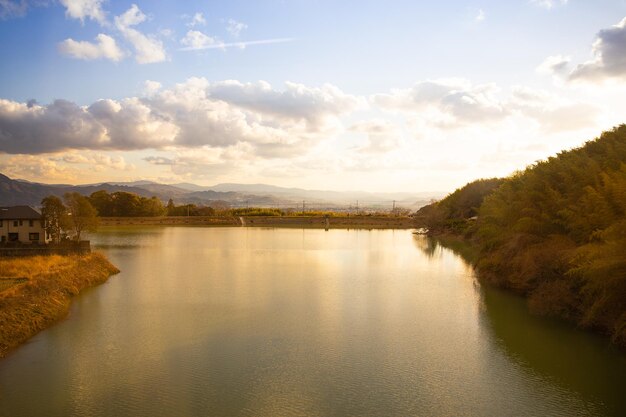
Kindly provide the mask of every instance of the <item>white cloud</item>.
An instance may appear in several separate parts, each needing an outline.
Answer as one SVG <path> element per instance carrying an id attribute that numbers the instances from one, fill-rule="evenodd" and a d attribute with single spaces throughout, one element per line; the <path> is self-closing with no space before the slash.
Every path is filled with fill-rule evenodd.
<path id="1" fill-rule="evenodd" d="M 201 26 L 205 26 L 206 25 L 206 21 L 202 13 L 199 12 L 194 14 L 190 21 L 187 25 L 189 27 Z"/>
<path id="2" fill-rule="evenodd" d="M 115 17 L 115 22 L 118 27 L 126 28 L 132 26 L 134 26 L 146 21 L 147 17 L 138 7 L 136 4 L 132 4 L 130 8 L 125 12 L 121 15 Z"/>
<path id="3" fill-rule="evenodd" d="M 597 106 L 579 101 L 573 101 L 559 97 L 545 91 L 532 89 L 520 86 L 516 86 L 512 88 L 511 98 L 507 105 L 510 109 L 527 118 L 533 119 L 538 123 L 543 131 L 550 133 L 570 131 L 593 127 L 597 125 L 597 120 L 600 114 L 600 110 Z"/>
<path id="4" fill-rule="evenodd" d="M 287 43 L 296 40 L 292 38 L 281 38 L 247 41 L 225 43 L 214 38 L 209 37 L 200 32 L 194 31 L 190 31 L 198 33 L 192 33 L 192 35 L 188 32 L 187 36 L 181 40 L 181 43 L 188 42 L 188 45 L 180 49 L 186 51 L 210 49 L 220 49 L 224 50 L 230 48 L 235 48 L 244 49 L 249 46 L 258 45 L 276 44 L 281 43 Z M 214 43 L 210 42 L 214 39 Z"/>
<path id="5" fill-rule="evenodd" d="M 554 55 L 547 58 L 536 68 L 537 72 L 546 74 L 557 75 L 563 75 L 568 72 L 569 65 L 572 58 L 561 55 Z"/>
<path id="6" fill-rule="evenodd" d="M 566 5 L 568 2 L 568 0 L 530 0 L 531 3 L 543 8 L 550 10 L 551 9 L 560 5 Z"/>
<path id="7" fill-rule="evenodd" d="M 475 21 L 480 23 L 486 19 L 486 15 L 484 11 L 485 10 L 479 9 L 474 19 Z"/>
<path id="8" fill-rule="evenodd" d="M 184 50 L 196 50 L 207 49 L 219 45 L 223 45 L 223 43 L 217 39 L 209 36 L 199 31 L 195 30 L 190 30 L 182 40 L 181 38 L 181 44 L 185 46 Z"/>
<path id="9" fill-rule="evenodd" d="M 175 140 L 179 129 L 171 119 L 153 110 L 149 104 L 135 97 L 131 97 L 120 101 L 110 100 L 100 100 L 92 104 L 84 111 L 94 118 L 95 123 L 105 132 L 99 144 L 103 149 L 135 149 L 158 148 L 175 144 Z"/>
<path id="10" fill-rule="evenodd" d="M 388 152 L 398 148 L 399 142 L 400 131 L 397 125 L 385 119 L 373 119 L 371 120 L 361 121 L 354 124 L 348 129 L 353 132 L 366 134 L 368 139 L 366 144 L 358 148 L 358 152 L 380 154 Z"/>
<path id="11" fill-rule="evenodd" d="M 104 128 L 96 123 L 91 114 L 75 104 L 64 100 L 57 100 L 45 107 L 38 105 L 28 105 L 0 99 L 0 151 L 10 153 L 40 153 L 51 152 L 62 149 L 98 147 L 104 138 L 105 134 Z"/>
<path id="12" fill-rule="evenodd" d="M 229 19 L 227 22 L 227 30 L 231 35 L 235 37 L 239 37 L 240 33 L 244 30 L 248 28 L 248 25 L 244 23 L 237 21 L 233 19 Z"/>
<path id="13" fill-rule="evenodd" d="M 568 81 L 594 83 L 602 83 L 608 80 L 626 80 L 626 16 L 619 23 L 608 28 L 599 31 L 592 46 L 593 59 L 571 68 L 571 58 L 563 55 L 557 55 L 548 57 L 537 67 L 537 71 L 541 73 L 550 74 Z"/>
<path id="14" fill-rule="evenodd" d="M 158 165 L 164 165 L 168 166 L 175 165 L 176 161 L 174 159 L 166 157 L 160 156 L 149 156 L 144 158 L 145 161 L 151 164 Z"/>
<path id="15" fill-rule="evenodd" d="M 384 109 L 397 110 L 414 113 L 421 112 L 431 124 L 444 128 L 457 128 L 465 125 L 490 123 L 499 121 L 505 118 L 508 113 L 503 104 L 498 100 L 497 95 L 499 88 L 493 84 L 473 85 L 466 80 L 458 79 L 443 79 L 417 83 L 412 88 L 403 90 L 394 90 L 388 94 L 381 94 L 373 96 L 373 102 Z"/>
<path id="16" fill-rule="evenodd" d="M 147 79 L 144 83 L 143 93 L 144 95 L 149 97 L 154 95 L 162 88 L 162 84 L 156 81 L 148 80 Z"/>
<path id="17" fill-rule="evenodd" d="M 117 62 L 124 58 L 124 53 L 117 45 L 115 39 L 105 34 L 99 34 L 96 38 L 97 43 L 93 43 L 85 41 L 76 41 L 70 38 L 58 44 L 59 51 L 64 54 L 77 59 L 87 60 L 104 59 L 108 59 Z"/>
<path id="18" fill-rule="evenodd" d="M 132 27 L 144 22 L 147 18 L 134 3 L 126 12 L 121 15 L 115 17 L 115 26 L 122 34 L 127 41 L 132 45 L 135 50 L 135 58 L 138 63 L 144 64 L 160 62 L 166 60 L 166 53 L 162 42 L 155 37 L 146 35 L 137 30 Z"/>
<path id="19" fill-rule="evenodd" d="M 513 87 L 511 93 L 507 96 L 501 93 L 499 88 L 494 84 L 473 85 L 466 80 L 458 79 L 419 82 L 410 89 L 395 90 L 390 93 L 372 96 L 372 102 L 385 111 L 399 111 L 406 114 L 413 131 L 417 134 L 426 131 L 429 127 L 444 130 L 473 127 L 484 128 L 504 123 L 511 118 L 521 118 L 536 123 L 538 127 L 545 132 L 551 132 L 575 130 L 596 125 L 596 120 L 600 112 L 597 107 L 581 101 L 573 101 L 557 97 L 546 92 L 517 86 Z"/>
<path id="20" fill-rule="evenodd" d="M 31 180 L 46 182 L 76 180 L 79 176 L 79 172 L 61 164 L 50 157 L 31 155 L 15 155 L 8 158 L 4 158 L 0 159 L 0 168 L 2 173 L 12 178 L 27 178 Z"/>
<path id="21" fill-rule="evenodd" d="M 50 4 L 53 0 L 0 0 L 0 20 L 24 16 L 29 8 L 36 7 L 46 6 Z"/>
<path id="22" fill-rule="evenodd" d="M 254 83 L 243 83 L 233 80 L 213 83 L 206 89 L 211 98 L 224 101 L 252 111 L 276 118 L 282 123 L 305 122 L 309 129 L 317 131 L 327 126 L 327 119 L 355 110 L 360 104 L 359 100 L 355 97 L 344 93 L 338 88 L 330 84 L 326 84 L 318 88 L 311 88 L 301 84 L 287 82 L 285 91 L 274 90 L 269 83 L 262 81 Z"/>
<path id="23" fill-rule="evenodd" d="M 82 22 L 87 18 L 94 20 L 103 25 L 106 24 L 106 14 L 102 9 L 103 0 L 60 0 L 61 4 L 66 7 L 66 15 L 71 18 L 78 19 Z"/>
<path id="24" fill-rule="evenodd" d="M 617 78 L 626 79 L 626 16 L 617 24 L 609 28 L 601 30 L 597 35 L 592 48 L 594 59 L 579 65 L 570 73 L 570 80 L 598 81 L 602 81 L 609 78 Z"/>
<path id="25" fill-rule="evenodd" d="M 25 178 L 46 183 L 55 182 L 84 182 L 89 180 L 85 177 L 98 173 L 105 173 L 110 181 L 111 171 L 128 173 L 136 170 L 136 166 L 126 161 L 123 156 L 91 152 L 73 152 L 57 153 L 45 155 L 16 155 L 6 156 L 0 155 L 0 171 L 13 178 Z"/>
<path id="26" fill-rule="evenodd" d="M 411 87 L 372 97 L 369 109 L 364 107 L 364 99 L 350 95 L 331 85 L 313 87 L 291 82 L 279 88 L 262 81 L 251 83 L 236 81 L 211 82 L 203 78 L 193 78 L 166 88 L 153 80 L 146 83 L 145 95 L 118 100 L 100 100 L 86 107 L 65 101 L 57 101 L 47 105 L 0 100 L 0 165 L 15 157 L 10 165 L 13 175 L 31 179 L 41 174 L 64 181 L 89 165 L 91 178 L 105 180 L 132 168 L 141 176 L 168 175 L 183 179 L 200 178 L 208 182 L 224 181 L 261 180 L 272 175 L 290 174 L 308 178 L 310 184 L 331 183 L 336 187 L 366 184 L 381 189 L 390 185 L 428 187 L 444 176 L 463 177 L 503 175 L 561 149 L 574 146 L 601 127 L 605 111 L 582 101 L 566 99 L 548 92 L 521 87 L 502 90 L 492 84 L 476 85 L 464 80 L 452 79 L 420 82 Z M 20 168 L 20 163 L 37 164 L 37 173 Z M 29 161 L 15 154 L 39 154 Z M 128 162 L 116 157 L 121 151 L 130 156 Z M 457 162 L 447 165 L 440 155 Z M 137 168 L 127 163 L 142 159 Z M 109 175 L 96 176 L 100 169 Z M 112 158 L 98 159 L 99 153 Z"/>
<path id="27" fill-rule="evenodd" d="M 234 145 L 227 148 L 221 149 L 201 149 L 192 151 L 181 149 L 167 155 L 169 156 L 155 155 L 146 157 L 143 159 L 151 165 L 168 167 L 171 172 L 180 179 L 207 180 L 215 181 L 216 176 L 236 171 L 242 172 L 242 162 L 250 159 L 252 147 L 242 151 L 240 145 Z M 233 154 L 237 154 L 239 159 L 233 159 Z"/>
<path id="28" fill-rule="evenodd" d="M 215 147 L 224 148 L 243 143 L 254 149 L 257 155 L 271 157 L 296 153 L 339 131 L 341 127 L 338 118 L 354 109 L 359 100 L 328 84 L 318 89 L 289 83 L 284 91 L 275 90 L 265 82 L 246 84 L 234 82 L 211 83 L 201 78 L 193 78 L 170 89 L 156 91 L 157 84 L 150 84 L 152 95 L 141 98 L 132 97 L 121 100 L 100 100 L 85 108 L 67 101 L 58 100 L 47 106 L 0 100 L 0 153 L 47 153 L 70 149 L 138 150 L 142 149 Z"/>
<path id="29" fill-rule="evenodd" d="M 166 28 L 165 29 L 161 29 L 159 32 L 160 35 L 165 38 L 173 38 L 174 34 L 174 32 L 172 29 Z"/>
<path id="30" fill-rule="evenodd" d="M 107 168 L 110 168 L 116 170 L 131 171 L 136 169 L 135 165 L 127 163 L 123 156 L 115 155 L 109 155 L 101 153 L 91 152 L 81 152 L 74 151 L 64 153 L 58 156 L 51 155 L 49 160 L 75 165 L 88 165 L 93 169 L 97 171 L 102 171 Z"/>
<path id="31" fill-rule="evenodd" d="M 22 16 L 26 13 L 29 5 L 27 1 L 23 0 L 0 0 L 0 18 L 4 19 L 13 17 Z"/>

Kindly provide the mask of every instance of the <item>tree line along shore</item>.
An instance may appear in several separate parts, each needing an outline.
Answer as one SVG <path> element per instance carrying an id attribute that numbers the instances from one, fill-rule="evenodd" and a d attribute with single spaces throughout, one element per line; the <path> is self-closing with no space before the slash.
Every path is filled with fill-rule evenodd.
<path id="1" fill-rule="evenodd" d="M 421 208 L 416 214 L 418 225 L 427 229 L 429 234 L 436 237 L 456 237 L 473 246 L 475 267 L 482 281 L 515 291 L 528 297 L 528 306 L 532 313 L 558 317 L 572 322 L 583 328 L 592 329 L 608 335 L 618 346 L 626 347 L 626 125 L 621 125 L 578 148 L 562 152 L 503 179 L 484 179 L 472 182 L 450 194 L 442 200 Z"/>
<path id="2" fill-rule="evenodd" d="M 346 228 L 413 228 L 415 224 L 407 209 L 397 208 L 391 211 L 360 211 L 356 213 L 329 210 L 305 211 L 286 209 L 254 207 L 246 208 L 232 208 L 217 206 L 198 206 L 194 204 L 175 205 L 171 198 L 166 206 L 156 197 L 146 198 L 127 192 L 117 192 L 109 193 L 105 190 L 99 190 L 88 196 L 83 196 L 75 192 L 65 194 L 63 199 L 52 195 L 42 199 L 41 212 L 47 235 L 53 243 L 68 239 L 80 240 L 81 234 L 94 230 L 99 226 L 140 225 L 193 225 L 216 226 L 258 226 L 281 227 Z"/>

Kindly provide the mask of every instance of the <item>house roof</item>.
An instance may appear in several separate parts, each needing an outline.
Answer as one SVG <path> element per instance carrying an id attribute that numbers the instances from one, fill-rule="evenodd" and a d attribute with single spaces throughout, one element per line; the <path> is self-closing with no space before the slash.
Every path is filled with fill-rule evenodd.
<path id="1" fill-rule="evenodd" d="M 41 214 L 30 206 L 13 206 L 11 207 L 0 207 L 0 220 L 5 219 L 9 220 L 20 219 L 25 219 L 30 220 L 41 219 Z"/>

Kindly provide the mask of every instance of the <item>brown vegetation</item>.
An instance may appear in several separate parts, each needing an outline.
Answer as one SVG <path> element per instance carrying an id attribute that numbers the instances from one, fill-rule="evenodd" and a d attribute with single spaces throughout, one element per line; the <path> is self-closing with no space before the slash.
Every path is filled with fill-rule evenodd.
<path id="1" fill-rule="evenodd" d="M 475 235 L 481 247 L 481 255 L 477 265 L 480 273 L 485 279 L 517 290 L 529 296 L 531 311 L 557 316 L 576 322 L 580 326 L 597 329 L 611 336 L 614 342 L 626 347 L 626 125 L 622 125 L 577 149 L 562 152 L 556 156 L 540 162 L 509 178 L 485 199 L 479 211 Z"/>
<path id="2" fill-rule="evenodd" d="M 482 180 L 471 183 L 439 202 L 423 208 L 417 214 L 419 219 L 433 234 L 450 233 L 464 236 L 480 250 L 476 264 L 481 280 L 517 291 L 529 297 L 529 307 L 532 312 L 564 318 L 584 327 L 598 330 L 610 336 L 615 343 L 626 347 L 626 125 L 622 125 L 579 148 L 563 152 L 502 180 Z"/>
<path id="3" fill-rule="evenodd" d="M 4 357 L 8 352 L 40 331 L 66 316 L 72 296 L 76 295 L 86 288 L 103 283 L 112 275 L 119 272 L 102 254 L 92 253 L 84 256 L 39 256 L 27 258 L 0 259 L 0 275 L 4 277 L 24 277 L 28 279 L 25 283 L 14 286 L 0 293 L 0 357 Z"/>

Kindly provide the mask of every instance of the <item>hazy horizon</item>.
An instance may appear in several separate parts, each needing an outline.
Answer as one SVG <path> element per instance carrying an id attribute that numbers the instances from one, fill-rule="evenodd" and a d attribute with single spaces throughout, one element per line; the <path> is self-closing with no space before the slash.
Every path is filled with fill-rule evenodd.
<path id="1" fill-rule="evenodd" d="M 598 137 L 600 133 L 626 121 L 621 110 L 626 104 L 626 3 L 616 0 L 597 3 L 562 0 L 527 0 L 519 2 L 457 1 L 434 4 L 399 0 L 392 3 L 318 0 L 302 1 L 212 2 L 68 0 L 50 1 L 0 1 L 0 171 L 7 176 L 35 182 L 81 184 L 146 180 L 167 184 L 186 182 L 207 186 L 223 183 L 259 183 L 313 190 L 388 192 L 449 192 L 474 179 L 508 176 L 530 164 Z"/>
<path id="2" fill-rule="evenodd" d="M 284 187 L 266 183 L 232 183 L 228 182 L 218 183 L 201 184 L 187 181 L 185 182 L 175 182 L 169 183 L 147 180 L 115 181 L 85 182 L 63 182 L 33 181 L 22 178 L 12 178 L 8 177 L 12 180 L 24 182 L 48 185 L 52 186 L 57 185 L 80 186 L 91 186 L 101 184 L 118 184 L 132 186 L 132 184 L 148 183 L 171 186 L 185 189 L 182 185 L 196 186 L 204 189 L 221 188 L 223 192 L 230 184 L 235 189 L 242 186 L 251 188 L 258 187 L 268 187 L 288 190 L 290 189 L 315 192 L 348 193 L 391 194 L 400 195 L 398 194 L 417 195 L 423 195 L 427 196 L 434 195 L 441 197 L 454 190 L 433 190 L 383 191 L 372 191 L 365 188 L 357 189 L 317 189 L 297 187 Z M 1 171 L 0 174 L 4 175 Z"/>

